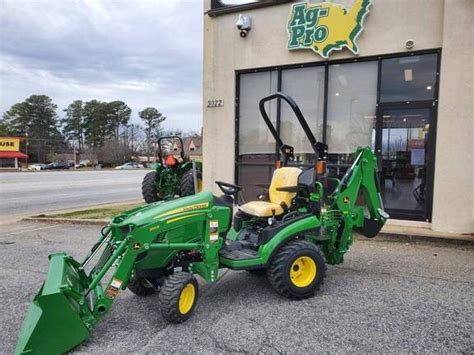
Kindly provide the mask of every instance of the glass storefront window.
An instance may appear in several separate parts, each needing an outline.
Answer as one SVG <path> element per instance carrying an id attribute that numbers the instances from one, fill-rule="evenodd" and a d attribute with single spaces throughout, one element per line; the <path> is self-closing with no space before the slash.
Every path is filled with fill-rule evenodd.
<path id="1" fill-rule="evenodd" d="M 430 137 L 430 126 L 432 119 L 432 108 L 413 108 L 399 109 L 382 109 L 381 115 L 382 121 L 382 134 L 381 155 L 382 167 L 380 177 L 382 197 L 386 208 L 399 211 L 411 211 L 411 213 L 421 213 L 426 209 L 427 189 L 427 173 L 429 161 L 428 156 L 428 149 Z"/>
<path id="2" fill-rule="evenodd" d="M 239 152 L 237 171 L 237 181 L 243 188 L 243 195 L 246 200 L 252 200 L 270 181 L 277 156 L 275 142 L 260 116 L 258 105 L 260 99 L 277 91 L 278 87 L 296 101 L 316 139 L 321 141 L 324 136 L 329 148 L 328 161 L 329 175 L 340 177 L 346 172 L 355 158 L 353 153 L 358 146 L 371 146 L 379 157 L 382 196 L 390 213 L 396 218 L 430 220 L 432 188 L 432 155 L 433 149 L 429 147 L 435 120 L 435 111 L 431 101 L 436 99 L 437 72 L 439 53 L 401 56 L 376 60 L 303 66 L 289 69 L 283 68 L 268 71 L 237 74 L 240 81 L 239 101 Z M 308 167 L 314 163 L 315 155 L 291 108 L 282 100 L 279 113 L 276 99 L 266 106 L 272 121 L 278 129 L 283 142 L 295 148 L 295 164 Z M 324 114 L 326 108 L 326 125 L 324 125 Z M 325 99 L 325 84 L 327 84 L 327 95 Z M 325 83 L 326 67 L 328 81 Z"/>
<path id="3" fill-rule="evenodd" d="M 399 102 L 406 101 L 429 100 L 434 99 L 437 76 L 437 66 L 438 54 L 426 54 L 428 55 L 410 56 L 397 58 L 383 59 L 381 70 L 381 91 L 380 102 Z"/>
<path id="4" fill-rule="evenodd" d="M 15 168 L 15 159 L 13 158 L 0 158 L 0 168 Z"/>
<path id="5" fill-rule="evenodd" d="M 276 71 L 245 74 L 240 76 L 240 91 L 239 114 L 239 155 L 250 154 L 275 153 L 275 141 L 260 115 L 259 108 L 259 103 L 260 99 L 276 92 L 278 76 Z M 267 103 L 267 111 L 274 125 L 276 125 L 276 110 L 277 108 L 276 99 L 271 102 Z"/>
<path id="6" fill-rule="evenodd" d="M 372 141 L 372 137 L 375 126 L 377 94 L 377 62 L 365 62 L 363 63 L 339 64 L 329 66 L 327 125 L 326 141 L 329 146 L 329 153 L 352 153 L 359 146 L 370 146 Z"/>
<path id="7" fill-rule="evenodd" d="M 282 92 L 293 98 L 300 108 L 313 134 L 317 140 L 322 140 L 324 97 L 324 90 L 325 70 L 324 66 L 282 70 Z M 310 160 L 314 152 L 305 134 L 291 108 L 284 102 L 281 103 L 281 113 L 280 134 L 284 143 L 291 145 L 295 148 L 296 158 L 297 162 L 306 163 Z"/>
<path id="8" fill-rule="evenodd" d="M 347 169 L 342 166 L 352 164 L 352 154 L 358 146 L 370 146 L 374 144 L 376 113 L 377 91 L 377 76 L 378 66 L 377 62 L 361 62 L 363 63 L 335 64 L 329 66 L 328 81 L 327 122 L 326 141 L 329 147 L 329 163 L 340 165 L 336 168 L 330 170 L 330 174 L 338 176 L 343 175 Z"/>

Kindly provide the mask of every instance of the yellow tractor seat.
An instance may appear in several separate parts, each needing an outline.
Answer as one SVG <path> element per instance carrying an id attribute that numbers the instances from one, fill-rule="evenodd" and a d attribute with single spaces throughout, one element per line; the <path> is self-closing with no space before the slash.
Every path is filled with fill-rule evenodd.
<path id="1" fill-rule="evenodd" d="M 293 186 L 297 186 L 298 181 L 298 177 L 301 173 L 301 169 L 294 167 L 284 167 L 275 170 L 272 179 L 269 190 L 269 201 L 255 201 L 249 202 L 239 207 L 239 210 L 247 214 L 257 217 L 270 217 L 274 214 L 276 216 L 283 214 L 287 208 L 291 206 L 292 201 L 296 194 L 294 193 L 282 191 L 278 191 L 277 188 Z"/>

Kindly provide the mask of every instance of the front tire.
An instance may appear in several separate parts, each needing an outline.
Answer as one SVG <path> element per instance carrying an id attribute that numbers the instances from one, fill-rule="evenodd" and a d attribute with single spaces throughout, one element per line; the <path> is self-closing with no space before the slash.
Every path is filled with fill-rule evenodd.
<path id="1" fill-rule="evenodd" d="M 158 179 L 158 174 L 156 171 L 152 171 L 148 173 L 147 173 L 144 178 L 142 184 L 142 195 L 146 203 L 151 203 L 156 202 L 160 200 L 156 187 L 156 183 Z"/>
<path id="2" fill-rule="evenodd" d="M 325 261 L 318 247 L 313 244 L 303 240 L 293 240 L 283 246 L 277 253 L 272 260 L 268 272 L 268 278 L 270 283 L 279 294 L 291 299 L 302 299 L 310 297 L 319 289 L 324 280 L 326 268 Z"/>
<path id="3" fill-rule="evenodd" d="M 194 195 L 194 194 L 202 191 L 202 173 L 200 170 L 196 170 L 196 173 L 198 190 L 199 191 L 195 192 L 194 182 L 193 171 L 192 169 L 183 174 L 180 184 L 181 197 L 192 195 Z"/>
<path id="4" fill-rule="evenodd" d="M 185 272 L 179 272 L 171 275 L 166 279 L 160 291 L 158 302 L 163 317 L 170 322 L 175 323 L 181 323 L 190 318 L 196 305 L 199 289 L 196 278 L 192 274 Z"/>

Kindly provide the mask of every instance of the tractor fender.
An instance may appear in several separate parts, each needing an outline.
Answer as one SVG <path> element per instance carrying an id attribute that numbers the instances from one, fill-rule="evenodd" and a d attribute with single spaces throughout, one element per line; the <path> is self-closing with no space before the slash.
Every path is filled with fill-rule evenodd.
<path id="1" fill-rule="evenodd" d="M 187 171 L 192 169 L 192 159 L 181 164 L 181 166 L 180 166 L 183 171 Z M 195 160 L 194 161 L 197 171 L 198 170 L 202 172 L 202 162 Z"/>
<path id="2" fill-rule="evenodd" d="M 263 264 L 267 265 L 270 261 L 274 254 L 280 249 L 282 245 L 306 232 L 312 234 L 321 227 L 321 223 L 317 217 L 313 215 L 306 218 L 298 220 L 281 230 L 267 243 L 261 246 L 259 250 L 260 258 Z"/>
<path id="3" fill-rule="evenodd" d="M 156 171 L 159 172 L 160 172 L 163 167 L 161 163 L 159 162 L 155 162 L 155 163 L 151 165 L 151 169 Z"/>

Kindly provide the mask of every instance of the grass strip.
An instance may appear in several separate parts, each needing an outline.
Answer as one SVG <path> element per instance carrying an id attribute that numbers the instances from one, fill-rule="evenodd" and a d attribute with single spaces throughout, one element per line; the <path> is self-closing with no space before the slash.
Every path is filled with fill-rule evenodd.
<path id="1" fill-rule="evenodd" d="M 135 204 L 126 204 L 118 205 L 107 207 L 93 208 L 84 210 L 53 214 L 42 215 L 41 217 L 54 218 L 60 218 L 83 219 L 100 219 L 109 218 L 117 215 L 134 208 L 143 205 L 134 203 Z"/>

